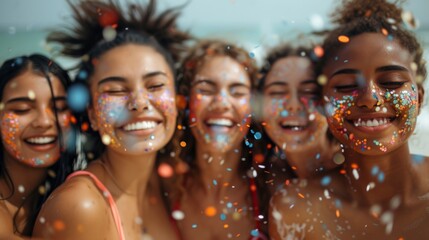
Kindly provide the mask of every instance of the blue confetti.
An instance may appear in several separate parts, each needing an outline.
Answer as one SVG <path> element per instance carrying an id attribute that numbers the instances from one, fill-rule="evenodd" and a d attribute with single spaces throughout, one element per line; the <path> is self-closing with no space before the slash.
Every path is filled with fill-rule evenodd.
<path id="1" fill-rule="evenodd" d="M 260 132 L 256 132 L 254 135 L 254 137 L 257 141 L 258 140 L 262 138 L 262 134 Z"/>
<path id="2" fill-rule="evenodd" d="M 220 218 L 222 221 L 226 220 L 226 216 L 223 212 L 221 215 L 220 213 Z"/>
<path id="3" fill-rule="evenodd" d="M 326 186 L 330 184 L 331 182 L 331 178 L 330 176 L 326 176 L 321 179 L 321 184 L 322 186 Z"/>
<path id="4" fill-rule="evenodd" d="M 67 101 L 68 105 L 73 111 L 80 112 L 84 111 L 89 103 L 90 96 L 89 93 L 88 88 L 81 84 L 76 84 L 71 86 L 68 90 Z"/>

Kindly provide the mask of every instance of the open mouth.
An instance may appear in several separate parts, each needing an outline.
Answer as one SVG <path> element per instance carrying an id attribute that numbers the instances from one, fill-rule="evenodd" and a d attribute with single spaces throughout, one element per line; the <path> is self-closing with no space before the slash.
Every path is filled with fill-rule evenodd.
<path id="1" fill-rule="evenodd" d="M 229 119 L 223 118 L 213 118 L 205 121 L 205 124 L 210 127 L 224 127 L 231 128 L 235 125 L 233 121 Z"/>
<path id="2" fill-rule="evenodd" d="M 389 124 L 396 119 L 394 118 L 396 117 L 384 117 L 382 118 L 365 119 L 363 121 L 361 118 L 353 120 L 349 120 L 349 122 L 352 122 L 355 127 L 380 127 L 385 126 Z"/>
<path id="3" fill-rule="evenodd" d="M 285 130 L 294 131 L 301 131 L 306 130 L 307 126 L 307 125 L 302 123 L 296 122 L 286 121 L 282 121 L 280 124 L 281 128 Z"/>
<path id="4" fill-rule="evenodd" d="M 143 121 L 135 122 L 127 124 L 121 128 L 125 131 L 135 131 L 144 130 L 153 129 L 161 122 L 150 120 L 148 121 Z"/>
<path id="5" fill-rule="evenodd" d="M 45 145 L 55 143 L 57 139 L 57 137 L 53 137 L 49 136 L 50 137 L 33 137 L 24 139 L 24 140 L 27 144 L 34 145 Z"/>

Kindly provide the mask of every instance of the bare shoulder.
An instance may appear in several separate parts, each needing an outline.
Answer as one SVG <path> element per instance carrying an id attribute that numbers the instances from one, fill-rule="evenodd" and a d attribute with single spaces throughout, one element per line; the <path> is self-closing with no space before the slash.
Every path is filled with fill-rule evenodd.
<path id="1" fill-rule="evenodd" d="M 335 209 L 332 215 L 328 216 L 334 207 L 335 203 L 332 197 L 330 191 L 320 186 L 320 179 L 314 180 L 296 180 L 278 191 L 274 194 L 270 202 L 269 219 L 269 231 L 272 239 L 320 239 L 322 236 L 329 239 L 335 239 L 330 232 L 326 231 L 326 226 L 325 219 L 330 219 L 335 218 Z"/>
<path id="2" fill-rule="evenodd" d="M 9 239 L 9 237 L 13 236 L 13 226 L 12 219 L 9 212 L 3 202 L 0 202 L 0 226 L 2 226 L 0 229 L 0 239 Z M 4 201 L 5 200 L 0 200 L 0 201 Z"/>
<path id="3" fill-rule="evenodd" d="M 98 189 L 90 178 L 85 176 L 80 176 L 69 180 L 54 191 L 43 206 L 38 216 L 33 233 L 35 237 L 42 237 L 45 239 L 94 239 L 94 237 L 104 235 L 109 224 L 110 209 L 103 193 Z"/>

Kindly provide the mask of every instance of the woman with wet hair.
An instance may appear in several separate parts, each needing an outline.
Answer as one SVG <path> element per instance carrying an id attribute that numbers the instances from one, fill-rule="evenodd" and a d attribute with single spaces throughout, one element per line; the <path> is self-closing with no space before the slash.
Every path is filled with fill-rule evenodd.
<path id="1" fill-rule="evenodd" d="M 322 46 L 325 52 L 320 65 L 321 76 L 319 83 L 323 84 L 323 97 L 329 128 L 336 139 L 342 144 L 344 160 L 343 167 L 313 181 L 300 181 L 277 193 L 272 200 L 270 215 L 270 233 L 274 239 L 318 239 L 322 238 L 337 239 L 420 239 L 428 234 L 429 181 L 427 177 L 429 170 L 428 161 L 413 161 L 409 151 L 408 140 L 414 129 L 419 111 L 422 106 L 424 92 L 422 83 L 426 76 L 425 64 L 422 58 L 422 49 L 415 36 L 406 29 L 400 16 L 405 13 L 395 4 L 382 0 L 350 0 L 343 3 L 334 16 L 334 22 L 338 26 L 330 32 Z"/>
<path id="2" fill-rule="evenodd" d="M 316 81 L 315 66 L 320 57 L 315 54 L 319 54 L 320 47 L 294 47 L 289 44 L 284 44 L 273 49 L 268 53 L 261 71 L 262 79 L 258 88 L 262 108 L 260 109 L 261 123 L 264 130 L 267 149 L 265 159 L 267 168 L 263 170 L 269 173 L 268 180 L 272 193 L 289 179 L 296 178 L 310 178 L 316 176 L 321 172 L 339 166 L 332 161 L 336 152 L 340 150 L 339 145 L 328 131 L 326 119 L 319 111 L 321 106 L 320 101 L 320 88 Z"/>
<path id="3" fill-rule="evenodd" d="M 42 204 L 53 190 L 64 181 L 66 176 L 72 171 L 75 154 L 73 137 L 70 122 L 71 114 L 67 106 L 66 93 L 70 80 L 66 72 L 56 63 L 43 55 L 34 54 L 29 56 L 22 56 L 6 60 L 0 68 L 0 94 L 1 140 L 0 149 L 1 153 L 0 164 L 0 239 L 19 239 L 31 236 L 33 227 L 38 213 Z"/>
<path id="4" fill-rule="evenodd" d="M 260 132 L 256 130 L 252 122 L 251 93 L 257 84 L 257 70 L 253 61 L 245 50 L 232 44 L 217 40 L 202 40 L 190 50 L 183 63 L 183 74 L 178 85 L 178 91 L 180 102 L 179 120 L 178 130 L 175 137 L 182 147 L 180 157 L 185 164 L 184 170 L 188 170 L 178 177 L 179 188 L 173 185 L 173 189 L 183 189 L 178 193 L 171 193 L 172 212 L 185 239 L 267 239 L 264 233 L 267 220 L 264 214 L 264 197 L 265 185 L 259 183 L 253 167 L 252 152 L 256 140 L 260 139 Z"/>
<path id="5" fill-rule="evenodd" d="M 87 86 L 91 96 L 87 111 L 92 131 L 98 134 L 96 143 L 102 143 L 105 147 L 89 164 L 85 171 L 79 171 L 71 175 L 63 185 L 55 191 L 40 212 L 34 232 L 35 236 L 52 239 L 180 239 L 180 235 L 172 224 L 164 200 L 164 195 L 159 185 L 156 168 L 160 150 L 169 155 L 176 147 L 167 145 L 176 127 L 175 74 L 174 64 L 178 59 L 184 43 L 190 37 L 186 33 L 179 31 L 176 26 L 176 20 L 180 9 L 174 8 L 156 14 L 156 1 L 150 1 L 146 4 L 128 4 L 123 10 L 117 1 L 80 1 L 71 5 L 75 22 L 69 31 L 56 32 L 50 35 L 49 40 L 61 43 L 64 47 L 63 51 L 65 55 L 83 58 L 75 82 Z"/>

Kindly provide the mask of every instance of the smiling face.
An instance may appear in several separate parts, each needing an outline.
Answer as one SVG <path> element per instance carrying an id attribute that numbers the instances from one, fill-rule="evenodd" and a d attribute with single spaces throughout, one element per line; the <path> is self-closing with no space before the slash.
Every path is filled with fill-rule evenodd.
<path id="1" fill-rule="evenodd" d="M 284 148 L 288 145 L 292 149 L 304 143 L 311 142 L 313 134 L 319 126 L 321 121 L 314 121 L 323 117 L 316 110 L 316 99 L 318 95 L 318 87 L 314 76 L 312 63 L 308 58 L 296 56 L 288 56 L 280 59 L 276 61 L 266 77 L 263 92 L 263 115 L 264 127 L 269 137 L 274 141 L 277 146 Z"/>
<path id="2" fill-rule="evenodd" d="M 419 100 L 422 96 L 415 81 L 416 75 L 413 65 L 413 56 L 396 41 L 389 40 L 386 36 L 376 33 L 366 33 L 354 37 L 343 47 L 326 64 L 323 72 L 328 78 L 328 82 L 324 87 L 324 96 L 329 126 L 335 137 L 342 143 L 360 153 L 371 155 L 377 155 L 394 150 L 405 143 L 414 129 L 419 109 Z"/>
<path id="3" fill-rule="evenodd" d="M 117 152 L 136 155 L 155 152 L 165 146 L 170 139 L 175 129 L 177 110 L 175 104 L 175 94 L 173 73 L 163 56 L 150 47 L 141 45 L 127 44 L 109 50 L 96 60 L 93 74 L 90 80 L 90 89 L 92 96 L 92 105 L 89 110 L 90 117 L 92 126 L 99 132 L 103 142 L 108 148 Z"/>
<path id="4" fill-rule="evenodd" d="M 250 108 L 250 91 L 251 85 L 249 77 L 243 66 L 233 59 L 226 56 L 215 56 L 206 59 L 196 74 L 191 84 L 190 101 L 189 107 L 190 109 L 189 120 L 192 132 L 196 139 L 199 147 L 207 151 L 220 151 L 224 152 L 232 150 L 238 147 L 243 140 L 248 130 L 247 124 L 251 121 L 249 120 Z"/>
<path id="5" fill-rule="evenodd" d="M 1 121 L 1 136 L 5 159 L 15 159 L 31 167 L 47 167 L 52 165 L 60 158 L 60 152 L 59 137 L 55 121 L 53 99 L 56 104 L 58 115 L 58 119 L 64 133 L 67 129 L 70 113 L 67 108 L 64 88 L 59 79 L 54 76 L 50 76 L 54 98 L 52 97 L 49 85 L 45 77 L 35 73 L 30 70 L 28 70 L 12 79 L 6 84 L 1 102 L 3 106 L 0 113 Z"/>

